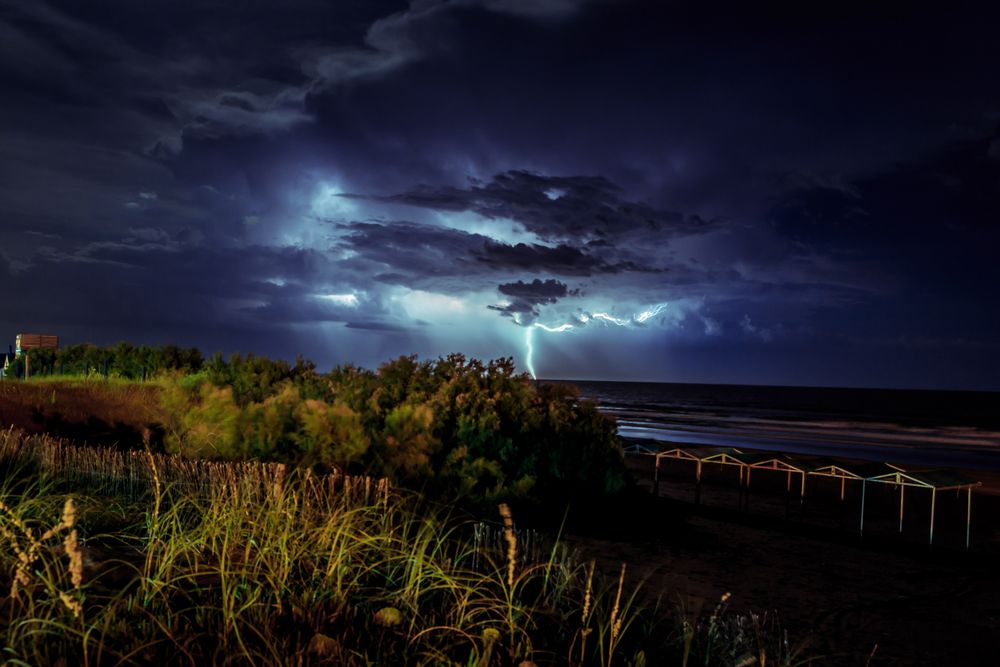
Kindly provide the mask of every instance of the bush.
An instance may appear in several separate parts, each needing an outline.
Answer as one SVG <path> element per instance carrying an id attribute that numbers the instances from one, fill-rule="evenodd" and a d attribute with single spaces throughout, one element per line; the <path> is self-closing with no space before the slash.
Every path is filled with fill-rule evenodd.
<path id="1" fill-rule="evenodd" d="M 517 374 L 511 358 L 483 362 L 456 354 L 428 362 L 407 355 L 383 364 L 375 372 L 347 365 L 320 375 L 313 364 L 299 357 L 294 364 L 252 355 L 233 355 L 227 360 L 217 353 L 205 361 L 199 351 L 170 345 L 154 348 L 121 343 L 110 349 L 87 344 L 32 352 L 32 371 L 72 373 L 92 379 L 105 375 L 123 380 L 157 377 L 164 413 L 165 446 L 173 453 L 216 459 L 251 459 L 366 472 L 442 496 L 480 502 L 522 498 L 537 500 L 599 499 L 624 489 L 626 478 L 615 422 L 567 386 L 537 385 L 525 374 Z"/>
<path id="2" fill-rule="evenodd" d="M 164 381 L 164 405 L 169 414 L 168 445 L 172 451 L 215 458 L 249 458 L 314 466 L 359 469 L 438 495 L 482 501 L 521 497 L 539 500 L 602 497 L 624 489 L 626 477 L 614 420 L 600 413 L 594 403 L 583 400 L 567 386 L 537 385 L 524 374 L 517 374 L 510 358 L 485 363 L 458 354 L 426 362 L 405 356 L 382 365 L 375 373 L 345 365 L 323 376 L 300 358 L 293 367 L 285 362 L 235 355 L 227 362 L 217 355 L 211 358 L 199 374 L 168 376 Z"/>

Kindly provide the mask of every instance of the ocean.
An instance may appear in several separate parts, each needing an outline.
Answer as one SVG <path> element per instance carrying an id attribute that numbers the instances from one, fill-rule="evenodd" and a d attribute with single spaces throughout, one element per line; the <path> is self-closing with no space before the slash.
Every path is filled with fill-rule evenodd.
<path id="1" fill-rule="evenodd" d="M 1000 392 L 939 391 L 795 387 L 545 380 L 576 385 L 584 397 L 596 400 L 602 411 L 616 417 L 620 436 L 629 439 L 693 445 L 709 445 L 852 458 L 931 467 L 948 467 L 1000 471 Z"/>

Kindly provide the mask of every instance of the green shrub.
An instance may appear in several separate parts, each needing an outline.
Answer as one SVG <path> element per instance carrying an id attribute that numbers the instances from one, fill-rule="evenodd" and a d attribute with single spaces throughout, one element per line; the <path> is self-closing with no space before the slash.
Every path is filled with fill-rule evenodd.
<path id="1" fill-rule="evenodd" d="M 313 364 L 300 358 L 293 364 L 249 355 L 213 356 L 203 363 L 200 352 L 172 346 L 154 348 L 121 344 L 107 350 L 90 345 L 69 346 L 57 352 L 46 351 L 63 370 L 74 370 L 89 381 L 103 379 L 104 363 L 119 384 L 145 371 L 156 376 L 164 443 L 169 452 L 212 459 L 249 459 L 368 472 L 436 495 L 482 503 L 521 498 L 544 502 L 584 498 L 595 500 L 626 488 L 626 476 L 615 422 L 567 386 L 536 385 L 527 375 L 517 373 L 511 358 L 483 362 L 456 354 L 425 362 L 411 356 L 392 360 L 371 371 L 347 365 L 320 375 Z"/>
<path id="2" fill-rule="evenodd" d="M 295 415 L 300 426 L 297 433 L 297 441 L 304 463 L 329 465 L 347 468 L 363 460 L 368 451 L 370 442 L 363 429 L 360 415 L 345 404 L 336 400 L 332 404 L 316 399 L 305 399 L 299 403 Z"/>

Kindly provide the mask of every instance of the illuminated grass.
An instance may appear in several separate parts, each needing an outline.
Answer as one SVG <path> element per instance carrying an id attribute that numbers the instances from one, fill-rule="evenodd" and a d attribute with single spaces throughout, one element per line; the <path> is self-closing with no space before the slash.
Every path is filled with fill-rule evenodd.
<path id="1" fill-rule="evenodd" d="M 558 543 L 541 553 L 522 544 L 509 512 L 499 540 L 476 539 L 483 526 L 428 506 L 414 494 L 393 490 L 383 480 L 339 475 L 318 476 L 278 464 L 202 462 L 148 453 L 78 448 L 44 436 L 26 437 L 13 430 L 0 432 L 0 592 L 10 593 L 0 611 L 0 635 L 10 664 L 187 664 L 323 664 L 536 665 L 681 664 L 683 644 L 726 658 L 697 664 L 745 664 L 748 656 L 775 664 L 792 664 L 790 652 L 748 624 L 744 635 L 718 633 L 715 621 L 704 627 L 677 624 L 655 604 L 639 604 L 641 589 L 622 577 L 605 578 Z M 72 520 L 66 521 L 67 498 L 73 505 Z"/>

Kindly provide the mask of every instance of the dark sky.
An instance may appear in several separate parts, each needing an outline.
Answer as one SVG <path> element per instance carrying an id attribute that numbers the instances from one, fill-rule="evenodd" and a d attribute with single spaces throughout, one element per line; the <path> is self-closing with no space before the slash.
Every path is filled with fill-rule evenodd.
<path id="1" fill-rule="evenodd" d="M 918 3 L 903 11 L 885 3 L 631 2 L 623 0 L 481 0 L 213 2 L 111 0 L 70 2 L 0 0 L 0 336 L 11 340 L 19 330 L 61 334 L 64 342 L 174 342 L 214 350 L 312 357 L 324 368 L 347 361 L 370 367 L 399 354 L 509 356 L 544 377 L 703 382 L 1000 389 L 1000 4 Z"/>

